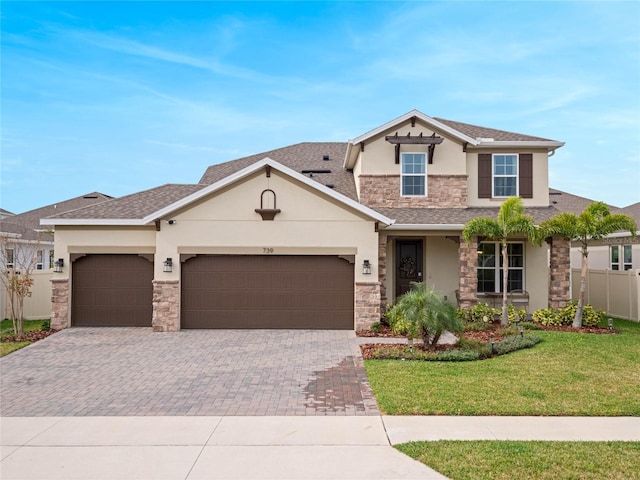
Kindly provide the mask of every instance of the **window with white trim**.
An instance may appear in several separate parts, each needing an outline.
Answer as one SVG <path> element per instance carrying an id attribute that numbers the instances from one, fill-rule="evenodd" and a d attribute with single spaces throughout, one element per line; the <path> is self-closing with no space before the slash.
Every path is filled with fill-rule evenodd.
<path id="1" fill-rule="evenodd" d="M 426 196 L 426 165 L 424 153 L 401 153 L 401 196 Z"/>
<path id="2" fill-rule="evenodd" d="M 36 257 L 36 264 L 35 266 L 36 270 L 43 270 L 44 266 L 44 251 L 42 250 L 37 250 Z"/>
<path id="3" fill-rule="evenodd" d="M 632 267 L 632 245 L 611 245 L 610 248 L 610 262 L 611 270 L 630 270 Z"/>
<path id="4" fill-rule="evenodd" d="M 15 267 L 15 250 L 12 248 L 6 248 L 5 253 L 6 263 L 5 267 L 8 269 L 11 269 Z"/>
<path id="5" fill-rule="evenodd" d="M 478 280 L 477 289 L 478 293 L 493 293 L 502 292 L 503 271 L 502 266 L 502 248 L 500 242 L 481 242 L 478 247 Z M 507 245 L 508 263 L 508 292 L 515 290 L 524 290 L 524 243 L 520 242 L 514 242 Z"/>
<path id="6" fill-rule="evenodd" d="M 49 264 L 48 268 L 51 269 L 55 268 L 54 267 L 54 250 L 49 250 Z"/>
<path id="7" fill-rule="evenodd" d="M 492 175 L 493 197 L 509 197 L 518 196 L 518 154 L 494 154 L 492 160 Z"/>

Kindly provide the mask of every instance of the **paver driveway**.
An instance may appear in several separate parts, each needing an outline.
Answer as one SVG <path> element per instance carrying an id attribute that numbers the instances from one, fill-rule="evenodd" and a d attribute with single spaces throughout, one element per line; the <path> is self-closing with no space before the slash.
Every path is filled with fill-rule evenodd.
<path id="1" fill-rule="evenodd" d="M 1 386 L 0 411 L 1 416 L 105 416 L 172 415 L 374 415 L 379 413 L 369 385 L 353 331 L 268 330 L 185 330 L 174 333 L 153 333 L 150 328 L 72 328 L 60 332 L 0 359 Z"/>

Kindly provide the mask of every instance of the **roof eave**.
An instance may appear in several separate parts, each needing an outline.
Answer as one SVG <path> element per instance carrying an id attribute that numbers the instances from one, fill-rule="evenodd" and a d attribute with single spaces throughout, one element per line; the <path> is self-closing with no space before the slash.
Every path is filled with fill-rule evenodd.
<path id="1" fill-rule="evenodd" d="M 386 230 L 402 230 L 417 231 L 421 230 L 425 231 L 446 230 L 463 231 L 465 224 L 401 224 L 395 223 L 387 227 L 386 226 Z"/>
<path id="2" fill-rule="evenodd" d="M 57 226 L 74 225 L 78 226 L 82 225 L 99 226 L 144 226 L 149 222 L 145 222 L 141 219 L 78 219 L 56 218 L 46 218 L 40 220 L 40 225 L 50 225 Z"/>
<path id="3" fill-rule="evenodd" d="M 524 147 L 529 148 L 545 148 L 554 150 L 565 145 L 565 142 L 551 141 L 535 141 L 481 141 L 473 147 L 477 149 L 489 149 L 498 147 L 501 148 L 520 148 Z"/>

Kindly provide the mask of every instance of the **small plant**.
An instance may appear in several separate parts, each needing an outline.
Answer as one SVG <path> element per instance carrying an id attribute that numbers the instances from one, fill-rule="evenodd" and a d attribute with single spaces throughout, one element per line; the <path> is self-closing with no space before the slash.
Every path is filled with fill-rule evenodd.
<path id="1" fill-rule="evenodd" d="M 50 324 L 50 320 L 45 320 L 42 322 L 41 329 L 41 330 L 45 331 L 49 331 L 51 329 Z"/>
<path id="2" fill-rule="evenodd" d="M 500 309 L 491 308 L 487 303 L 479 302 L 475 306 L 465 309 L 460 308 L 457 311 L 458 318 L 469 323 L 489 323 L 493 322 L 496 316 L 500 313 Z"/>
<path id="3" fill-rule="evenodd" d="M 380 333 L 382 326 L 381 322 L 374 322 L 371 326 L 371 331 L 377 334 Z"/>
<path id="4" fill-rule="evenodd" d="M 507 309 L 508 323 L 510 324 L 522 322 L 526 320 L 527 314 L 526 310 L 522 309 L 516 309 L 513 304 L 508 304 Z"/>

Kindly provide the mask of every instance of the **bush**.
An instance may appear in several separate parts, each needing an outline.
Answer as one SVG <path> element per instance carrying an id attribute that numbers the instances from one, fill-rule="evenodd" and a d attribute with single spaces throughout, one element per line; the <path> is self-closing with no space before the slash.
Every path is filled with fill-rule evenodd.
<path id="1" fill-rule="evenodd" d="M 381 331 L 382 326 L 381 322 L 374 322 L 371 326 L 371 331 L 377 334 L 378 333 Z"/>
<path id="2" fill-rule="evenodd" d="M 537 335 L 533 334 L 527 334 L 522 336 L 518 335 L 510 336 L 505 338 L 501 341 L 494 344 L 494 352 L 498 355 L 502 355 L 526 348 L 529 348 L 541 342 L 541 338 Z"/>
<path id="3" fill-rule="evenodd" d="M 50 320 L 45 320 L 42 322 L 41 329 L 41 330 L 46 331 L 50 330 Z"/>
<path id="4" fill-rule="evenodd" d="M 457 315 L 459 319 L 468 323 L 486 323 L 488 324 L 494 321 L 496 316 L 500 314 L 500 310 L 489 307 L 488 303 L 480 302 L 473 307 L 466 309 L 459 308 L 457 311 Z"/>
<path id="5" fill-rule="evenodd" d="M 471 361 L 478 360 L 480 357 L 477 351 L 454 349 L 439 351 L 415 349 L 412 351 L 406 346 L 399 347 L 397 346 L 388 346 L 377 349 L 372 352 L 372 357 L 381 360 L 408 360 L 431 361 L 446 361 L 450 362 Z"/>
<path id="6" fill-rule="evenodd" d="M 577 309 L 577 301 L 572 301 L 565 307 L 555 310 L 548 308 L 538 310 L 533 313 L 533 321 L 545 326 L 553 326 L 572 325 Z M 583 305 L 582 325 L 586 327 L 590 327 L 597 326 L 605 316 L 605 312 L 601 310 L 597 310 L 591 305 Z"/>
<path id="7" fill-rule="evenodd" d="M 516 309 L 513 304 L 508 304 L 507 307 L 508 322 L 509 324 L 521 322 L 526 320 L 527 314 L 526 309 Z"/>

